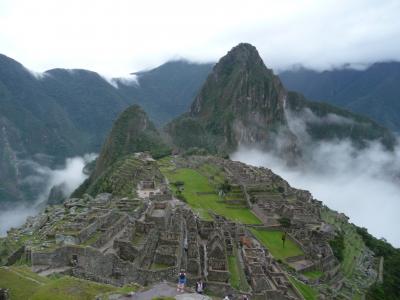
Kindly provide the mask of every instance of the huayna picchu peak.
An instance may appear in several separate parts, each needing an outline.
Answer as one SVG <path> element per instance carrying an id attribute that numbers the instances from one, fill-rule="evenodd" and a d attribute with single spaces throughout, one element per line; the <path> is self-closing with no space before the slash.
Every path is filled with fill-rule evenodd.
<path id="1" fill-rule="evenodd" d="M 53 199 L 61 196 L 57 189 L 52 190 L 52 205 L 47 205 L 36 217 L 29 217 L 22 227 L 9 229 L 7 237 L 0 239 L 0 262 L 6 266 L 0 268 L 0 299 L 7 297 L 8 289 L 17 300 L 25 297 L 15 286 L 24 284 L 31 300 L 64 299 L 68 293 L 83 293 L 87 299 L 195 299 L 232 299 L 277 300 L 356 299 L 378 292 L 395 290 L 394 271 L 387 266 L 386 260 L 396 265 L 399 252 L 384 240 L 375 239 L 366 230 L 351 223 L 345 214 L 332 210 L 308 191 L 292 187 L 288 182 L 268 168 L 252 166 L 228 158 L 239 146 L 252 146 L 275 153 L 288 162 L 296 163 L 309 154 L 307 146 L 323 141 L 347 140 L 359 150 L 375 140 L 391 151 L 396 140 L 390 131 L 365 117 L 325 104 L 308 101 L 300 94 L 286 90 L 278 76 L 266 67 L 256 48 L 248 43 L 241 43 L 228 52 L 214 67 L 186 112 L 161 129 L 157 128 L 140 105 L 131 105 L 121 112 L 114 122 L 96 161 L 85 167 L 91 175 L 66 199 Z M 73 81 L 76 77 L 60 69 L 47 76 L 67 76 Z M 88 76 L 97 82 L 100 76 L 80 71 L 78 76 Z"/>
<path id="2" fill-rule="evenodd" d="M 239 145 L 261 147 L 279 153 L 290 161 L 301 155 L 303 138 L 296 133 L 296 128 L 290 128 L 290 122 L 295 118 L 305 123 L 306 131 L 315 143 L 320 140 L 349 139 L 359 147 L 365 146 L 366 141 L 379 140 L 389 149 L 393 148 L 395 141 L 394 137 L 388 130 L 369 119 L 329 105 L 308 101 L 300 94 L 286 91 L 278 76 L 274 75 L 273 71 L 266 67 L 254 46 L 242 43 L 230 50 L 214 67 L 203 86 L 192 103 L 190 111 L 167 124 L 166 129 L 175 145 L 181 149 L 196 148 L 203 148 L 212 153 L 229 153 L 237 149 Z M 322 119 L 332 114 L 337 116 L 344 122 L 333 122 L 315 121 L 315 119 Z M 314 120 L 306 117 L 307 113 L 315 116 Z M 279 137 L 280 143 L 276 142 Z"/>

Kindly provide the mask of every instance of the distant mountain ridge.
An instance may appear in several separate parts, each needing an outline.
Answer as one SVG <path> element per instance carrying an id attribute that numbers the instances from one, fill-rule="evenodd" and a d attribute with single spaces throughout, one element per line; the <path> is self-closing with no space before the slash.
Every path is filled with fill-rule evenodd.
<path id="1" fill-rule="evenodd" d="M 118 84 L 116 88 L 95 72 L 83 70 L 52 69 L 40 74 L 34 74 L 16 61 L 4 55 L 0 55 L 0 199 L 0 203 L 24 200 L 32 201 L 39 191 L 26 184 L 24 178 L 35 171 L 21 165 L 21 161 L 33 161 L 50 166 L 62 164 L 65 158 L 90 152 L 99 152 L 101 146 L 116 117 L 126 108 L 135 103 L 140 103 L 154 120 L 156 124 L 160 125 L 187 110 L 202 81 L 211 65 L 198 65 L 183 61 L 170 62 L 153 70 L 141 72 L 138 76 L 139 85 L 127 83 L 121 79 L 114 79 Z"/>
<path id="2" fill-rule="evenodd" d="M 282 81 L 288 89 L 302 93 L 309 99 L 320 101 L 336 105 L 357 113 L 366 115 L 393 131 L 400 132 L 400 62 L 382 62 L 378 63 L 374 63 L 365 70 L 341 69 L 319 72 L 303 68 L 290 71 L 285 71 L 279 74 Z"/>

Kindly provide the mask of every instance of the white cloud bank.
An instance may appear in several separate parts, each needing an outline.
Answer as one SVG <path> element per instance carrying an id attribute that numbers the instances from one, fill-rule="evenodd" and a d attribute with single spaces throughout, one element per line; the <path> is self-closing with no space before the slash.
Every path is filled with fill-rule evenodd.
<path id="1" fill-rule="evenodd" d="M 400 208 L 400 150 L 398 146 L 393 153 L 385 150 L 379 142 L 372 142 L 363 150 L 357 150 L 348 140 L 314 143 L 306 133 L 304 121 L 311 122 L 346 122 L 351 121 L 331 116 L 317 120 L 315 115 L 309 110 L 300 116 L 307 117 L 302 119 L 294 118 L 290 113 L 286 114 L 289 119 L 289 126 L 299 139 L 304 155 L 301 162 L 296 166 L 288 166 L 286 162 L 271 153 L 252 148 L 241 147 L 230 158 L 256 166 L 263 166 L 269 168 L 289 182 L 294 187 L 305 189 L 310 191 L 316 199 L 322 200 L 328 207 L 345 213 L 358 226 L 365 227 L 375 236 L 379 238 L 383 237 L 395 246 L 400 248 L 400 220 L 399 216 Z"/>
<path id="2" fill-rule="evenodd" d="M 83 170 L 86 164 L 96 158 L 96 154 L 87 154 L 86 156 L 80 157 L 67 158 L 63 168 L 52 169 L 30 162 L 31 167 L 35 169 L 35 174 L 26 179 L 26 183 L 33 184 L 39 184 L 42 186 L 42 190 L 35 202 L 31 206 L 22 205 L 9 209 L 4 210 L 0 212 L 0 236 L 6 235 L 7 230 L 13 227 L 17 227 L 23 224 L 28 216 L 35 216 L 43 206 L 40 205 L 45 203 L 52 187 L 55 186 L 62 185 L 62 191 L 65 196 L 69 196 L 87 177 Z"/>
<path id="3" fill-rule="evenodd" d="M 356 0 L 342 1 L 294 0 L 273 1 L 257 0 L 245 2 L 237 0 L 205 1 L 198 2 L 177 0 L 166 1 L 92 0 L 83 1 L 75 0 L 39 0 L 35 1 L 19 0 L 0 1 L 0 52 L 18 60 L 30 69 L 41 72 L 54 67 L 90 69 L 111 77 L 124 76 L 131 72 L 156 66 L 170 59 L 182 57 L 198 62 L 215 61 L 225 54 L 230 48 L 240 42 L 250 42 L 258 48 L 267 65 L 279 70 L 297 64 L 319 69 L 325 69 L 349 63 L 358 66 L 382 60 L 400 60 L 400 2 L 395 0 L 370 1 Z"/>

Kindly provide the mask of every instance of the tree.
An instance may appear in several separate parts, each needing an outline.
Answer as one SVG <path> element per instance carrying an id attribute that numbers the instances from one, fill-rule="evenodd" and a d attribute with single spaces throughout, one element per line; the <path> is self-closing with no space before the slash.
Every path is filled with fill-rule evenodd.
<path id="1" fill-rule="evenodd" d="M 291 225 L 291 219 L 290 219 L 286 217 L 283 217 L 278 220 L 282 227 L 287 228 L 289 228 Z"/>
<path id="2" fill-rule="evenodd" d="M 228 181 L 229 180 L 225 180 L 224 183 L 223 183 L 218 186 L 219 194 L 222 198 L 223 197 L 228 193 L 231 191 L 232 187 Z"/>

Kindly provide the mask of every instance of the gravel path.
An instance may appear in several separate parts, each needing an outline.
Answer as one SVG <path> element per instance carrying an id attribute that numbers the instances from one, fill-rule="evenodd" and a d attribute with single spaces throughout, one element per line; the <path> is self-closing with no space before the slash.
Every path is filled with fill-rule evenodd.
<path id="1" fill-rule="evenodd" d="M 140 292 L 138 292 L 131 296 L 120 296 L 116 298 L 110 297 L 110 299 L 127 300 L 150 300 L 156 297 L 174 297 L 179 300 L 212 300 L 208 296 L 198 295 L 200 294 L 186 293 L 181 293 L 176 291 L 176 286 L 166 283 L 158 283 L 147 290 Z"/>

